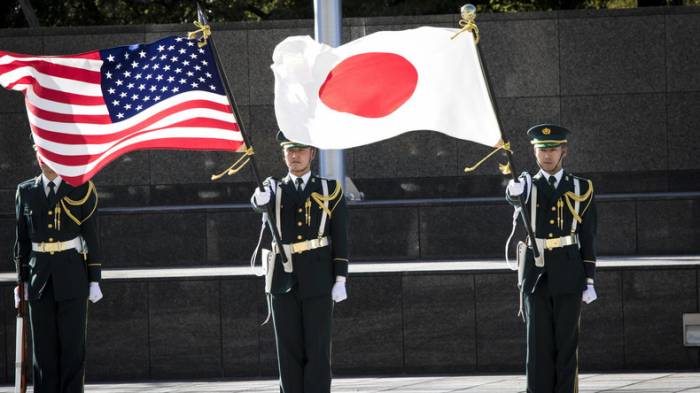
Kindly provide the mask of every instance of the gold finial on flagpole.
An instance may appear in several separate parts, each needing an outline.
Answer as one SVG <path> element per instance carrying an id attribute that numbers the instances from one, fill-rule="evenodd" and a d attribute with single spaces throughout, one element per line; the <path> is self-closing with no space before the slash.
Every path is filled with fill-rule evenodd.
<path id="1" fill-rule="evenodd" d="M 477 7 L 469 3 L 462 6 L 460 10 L 461 20 L 460 18 L 459 25 L 463 28 L 455 34 L 452 38 L 453 39 L 465 31 L 472 32 L 474 35 L 475 44 L 479 44 L 480 36 L 479 30 L 475 22 L 476 16 Z"/>
<path id="2" fill-rule="evenodd" d="M 188 33 L 187 38 L 191 40 L 193 39 L 197 39 L 197 34 L 201 32 L 202 34 L 199 42 L 198 43 L 198 47 L 202 47 L 207 45 L 207 40 L 211 35 L 211 29 L 209 25 L 195 20 L 194 25 L 199 29 Z"/>

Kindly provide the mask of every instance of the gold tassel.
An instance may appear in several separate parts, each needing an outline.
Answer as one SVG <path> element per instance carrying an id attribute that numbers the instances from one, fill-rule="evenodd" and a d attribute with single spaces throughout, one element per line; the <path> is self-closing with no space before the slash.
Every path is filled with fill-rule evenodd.
<path id="1" fill-rule="evenodd" d="M 225 176 L 229 176 L 233 175 L 237 173 L 250 161 L 250 157 L 255 154 L 253 148 L 249 147 L 244 150 L 244 154 L 235 162 L 228 168 L 222 172 L 218 174 L 210 176 L 212 181 L 216 181 Z"/>
<path id="2" fill-rule="evenodd" d="M 207 45 L 207 40 L 211 35 L 211 27 L 207 24 L 203 24 L 198 21 L 194 21 L 194 25 L 199 29 L 188 33 L 187 38 L 190 40 L 197 39 L 197 34 L 201 32 L 202 34 L 201 39 L 198 43 L 199 48 L 203 47 Z"/>
<path id="3" fill-rule="evenodd" d="M 478 162 L 472 166 L 464 168 L 464 172 L 467 173 L 471 172 L 475 170 L 482 164 L 492 156 L 499 151 L 502 150 L 510 151 L 512 153 L 509 142 L 505 143 L 501 140 L 497 145 L 495 149 L 488 154 Z M 501 164 L 499 164 L 499 169 L 504 170 Z M 508 164 L 508 175 L 510 172 L 510 168 Z"/>
<path id="4" fill-rule="evenodd" d="M 472 32 L 474 36 L 475 44 L 478 44 L 480 40 L 480 35 L 478 27 L 475 22 L 476 16 L 476 7 L 470 4 L 466 4 L 468 5 L 463 6 L 461 12 L 461 18 L 458 25 L 463 28 L 451 37 L 451 39 L 455 39 L 458 35 L 468 31 L 468 32 Z"/>

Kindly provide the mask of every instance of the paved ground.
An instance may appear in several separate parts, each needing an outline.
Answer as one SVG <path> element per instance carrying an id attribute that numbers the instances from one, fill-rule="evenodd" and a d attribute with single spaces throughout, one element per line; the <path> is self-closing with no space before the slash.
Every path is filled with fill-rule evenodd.
<path id="1" fill-rule="evenodd" d="M 355 392 L 359 393 L 392 392 L 418 393 L 459 392 L 510 393 L 523 392 L 524 376 L 516 375 L 489 375 L 485 376 L 399 377 L 375 378 L 339 378 L 334 380 L 332 392 L 337 393 Z M 698 373 L 647 373 L 625 374 L 584 374 L 580 376 L 580 393 L 700 393 L 700 372 Z M 239 393 L 243 392 L 262 393 L 279 393 L 276 381 L 268 380 L 254 380 L 252 381 L 218 382 L 162 382 L 152 383 L 87 385 L 85 393 Z M 2 386 L 0 393 L 13 393 L 12 387 Z"/>

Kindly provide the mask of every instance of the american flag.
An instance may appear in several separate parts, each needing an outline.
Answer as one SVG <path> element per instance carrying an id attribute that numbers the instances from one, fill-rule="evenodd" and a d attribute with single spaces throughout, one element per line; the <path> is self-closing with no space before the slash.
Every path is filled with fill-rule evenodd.
<path id="1" fill-rule="evenodd" d="M 121 155 L 136 150 L 155 149 L 217 150 L 238 151 L 243 147 L 243 139 L 227 98 L 210 46 L 199 47 L 197 40 L 173 36 L 148 44 L 138 44 L 67 56 L 30 56 L 0 51 L 0 84 L 6 88 L 23 92 L 32 134 L 41 159 L 71 185 L 78 185 L 87 181 L 106 165 Z"/>

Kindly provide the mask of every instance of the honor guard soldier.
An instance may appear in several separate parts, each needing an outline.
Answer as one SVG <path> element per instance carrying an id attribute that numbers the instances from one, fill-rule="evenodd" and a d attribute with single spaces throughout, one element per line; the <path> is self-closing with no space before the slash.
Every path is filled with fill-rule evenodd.
<path id="1" fill-rule="evenodd" d="M 33 377 L 35 393 L 82 393 L 84 381 L 85 347 L 87 320 L 87 299 L 96 303 L 102 296 L 99 285 L 101 270 L 98 236 L 96 225 L 98 197 L 93 182 L 74 187 L 68 184 L 49 167 L 45 164 L 37 152 L 37 158 L 42 174 L 18 185 L 16 196 L 16 237 L 14 256 L 19 280 L 25 283 L 23 295 L 29 306 L 30 328 L 33 346 Z M 20 294 L 15 290 L 16 304 Z"/>
<path id="2" fill-rule="evenodd" d="M 596 299 L 594 280 L 596 265 L 596 213 L 592 181 L 574 175 L 564 170 L 562 164 L 567 154 L 567 129 L 556 125 L 544 124 L 530 128 L 527 133 L 534 148 L 534 155 L 540 170 L 532 179 L 524 172 L 519 182 L 509 181 L 506 197 L 510 203 L 519 206 L 519 195 L 526 201 L 523 207 L 528 214 L 535 239 L 528 239 L 528 246 L 537 246 L 539 257 L 535 258 L 531 248 L 524 255 L 521 290 L 524 296 L 527 331 L 527 357 L 526 361 L 527 393 L 578 393 L 578 350 L 579 324 L 582 300 L 588 304 Z"/>
<path id="3" fill-rule="evenodd" d="M 264 190 L 256 189 L 251 201 L 256 211 L 263 213 L 263 209 L 269 202 L 275 217 L 272 223 L 281 235 L 281 251 L 274 243 L 272 252 L 263 251 L 263 266 L 266 271 L 266 288 L 271 304 L 277 349 L 281 393 L 329 393 L 331 384 L 331 332 L 333 303 L 347 299 L 345 284 L 348 273 L 347 229 L 347 208 L 340 182 L 321 178 L 311 173 L 311 163 L 316 154 L 316 148 L 287 140 L 280 131 L 276 137 L 283 150 L 284 157 L 289 173 L 282 179 L 267 178 Z M 287 263 L 282 263 L 281 252 L 286 254 Z"/>

